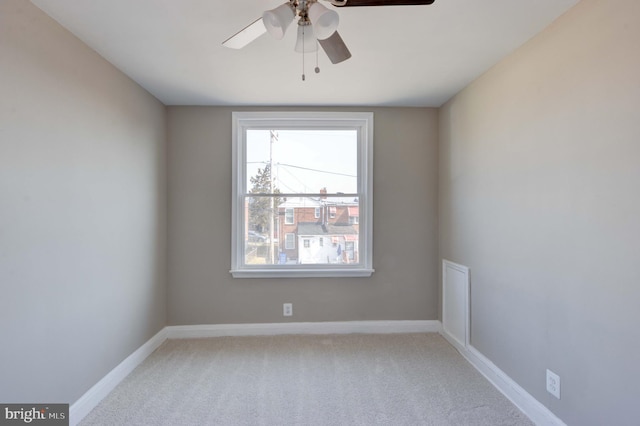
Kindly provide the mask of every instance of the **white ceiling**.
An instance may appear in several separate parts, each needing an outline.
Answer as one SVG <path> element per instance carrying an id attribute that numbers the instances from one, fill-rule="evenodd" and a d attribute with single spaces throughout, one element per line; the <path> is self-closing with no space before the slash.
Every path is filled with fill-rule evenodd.
<path id="1" fill-rule="evenodd" d="M 352 58 L 340 64 L 332 65 L 321 50 L 319 56 L 320 75 L 314 73 L 316 54 L 305 54 L 306 81 L 302 81 L 302 55 L 293 51 L 295 43 L 295 24 L 289 28 L 283 40 L 278 41 L 265 34 L 241 50 L 228 49 L 220 45 L 223 41 L 285 0 L 31 0 L 40 8 L 167 105 L 268 105 L 439 106 L 501 59 L 539 32 L 579 0 L 437 0 L 430 6 L 363 7 L 335 9 L 340 17 L 339 32 L 352 53 Z"/>

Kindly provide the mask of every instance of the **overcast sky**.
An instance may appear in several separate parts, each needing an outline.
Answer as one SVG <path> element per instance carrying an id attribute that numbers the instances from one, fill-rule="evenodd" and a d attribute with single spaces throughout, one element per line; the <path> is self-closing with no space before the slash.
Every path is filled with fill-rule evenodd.
<path id="1" fill-rule="evenodd" d="M 277 139 L 273 144 L 272 150 L 275 184 L 283 193 L 302 192 L 317 193 L 325 186 L 329 193 L 357 193 L 357 130 L 276 130 Z M 247 185 L 251 186 L 249 179 L 257 173 L 258 168 L 264 168 L 269 162 L 270 130 L 247 130 Z"/>

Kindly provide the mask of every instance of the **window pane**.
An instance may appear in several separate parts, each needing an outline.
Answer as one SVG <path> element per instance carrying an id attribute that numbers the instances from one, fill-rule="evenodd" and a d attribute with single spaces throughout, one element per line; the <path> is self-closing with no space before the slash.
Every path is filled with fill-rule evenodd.
<path id="1" fill-rule="evenodd" d="M 279 242 L 277 238 L 277 209 L 275 206 L 280 202 L 278 197 L 266 197 L 247 197 L 245 202 L 246 220 L 244 228 L 245 230 L 244 253 L 244 263 L 248 265 L 273 264 L 278 264 L 278 246 Z"/>
<path id="2" fill-rule="evenodd" d="M 247 130 L 246 143 L 246 191 L 252 193 L 319 193 L 323 188 L 330 193 L 357 193 L 358 147 L 356 130 Z"/>
<path id="3" fill-rule="evenodd" d="M 288 241 L 284 247 L 280 247 L 278 259 L 286 259 L 286 263 L 295 264 L 345 264 L 358 263 L 360 258 L 359 251 L 359 224 L 352 219 L 359 217 L 359 202 L 357 198 L 328 196 L 326 197 L 301 197 L 293 199 L 283 200 L 278 207 L 278 221 L 279 239 Z M 296 219 L 294 224 L 288 224 L 286 212 L 292 210 Z M 319 216 L 315 215 L 319 209 Z"/>
<path id="4" fill-rule="evenodd" d="M 286 208 L 285 211 L 285 224 L 294 224 L 295 220 L 295 212 L 293 208 Z"/>
<path id="5" fill-rule="evenodd" d="M 295 248 L 295 234 L 293 233 L 288 233 L 286 234 L 285 235 L 285 241 L 286 241 L 285 245 L 285 249 L 290 250 L 296 249 Z M 286 254 L 284 258 L 285 260 L 286 258 Z"/>
<path id="6" fill-rule="evenodd" d="M 244 263 L 248 265 L 305 264 L 346 264 L 359 262 L 359 224 L 352 221 L 359 216 L 359 200 L 353 197 L 302 197 L 286 200 L 280 197 L 262 196 L 251 196 L 246 198 L 246 209 L 247 215 L 245 240 Z"/>

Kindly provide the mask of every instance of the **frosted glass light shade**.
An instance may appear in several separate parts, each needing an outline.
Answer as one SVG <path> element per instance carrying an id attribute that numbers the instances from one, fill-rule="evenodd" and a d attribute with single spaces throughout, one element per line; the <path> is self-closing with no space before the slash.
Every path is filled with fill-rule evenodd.
<path id="1" fill-rule="evenodd" d="M 298 25 L 297 35 L 297 39 L 295 47 L 295 51 L 301 53 L 316 52 L 318 49 L 318 44 L 313 31 L 312 25 Z"/>
<path id="2" fill-rule="evenodd" d="M 289 26 L 294 19 L 295 13 L 289 2 L 287 2 L 274 9 L 264 12 L 262 16 L 263 23 L 270 35 L 277 39 L 282 39 L 288 26 Z"/>
<path id="3" fill-rule="evenodd" d="M 339 15 L 334 11 L 329 9 L 317 2 L 311 5 L 308 10 L 308 15 L 310 20 L 314 27 L 315 36 L 320 40 L 323 40 L 331 36 L 337 29 L 339 21 Z"/>

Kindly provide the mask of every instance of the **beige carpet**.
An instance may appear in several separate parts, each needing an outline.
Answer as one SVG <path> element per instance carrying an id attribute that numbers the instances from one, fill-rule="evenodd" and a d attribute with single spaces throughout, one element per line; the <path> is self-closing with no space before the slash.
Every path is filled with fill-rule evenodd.
<path id="1" fill-rule="evenodd" d="M 470 365 L 439 334 L 354 335 L 230 337 L 203 339 L 168 340 L 136 369 L 82 421 L 82 425 L 322 425 L 492 425 L 532 425 L 529 420 Z"/>

